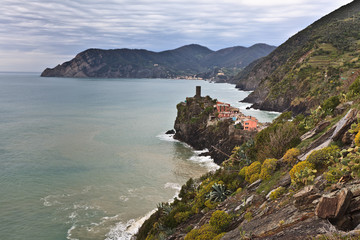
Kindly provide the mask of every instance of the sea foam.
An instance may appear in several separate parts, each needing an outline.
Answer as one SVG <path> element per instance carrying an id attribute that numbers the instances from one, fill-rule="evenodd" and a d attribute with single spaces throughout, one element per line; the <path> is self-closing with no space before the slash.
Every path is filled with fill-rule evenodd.
<path id="1" fill-rule="evenodd" d="M 106 240 L 131 240 L 133 236 L 137 233 L 139 229 L 146 220 L 147 220 L 154 212 L 155 214 L 156 208 L 148 213 L 144 216 L 136 220 L 132 219 L 125 223 L 121 222 L 117 223 L 115 227 L 114 226 L 106 236 Z"/>

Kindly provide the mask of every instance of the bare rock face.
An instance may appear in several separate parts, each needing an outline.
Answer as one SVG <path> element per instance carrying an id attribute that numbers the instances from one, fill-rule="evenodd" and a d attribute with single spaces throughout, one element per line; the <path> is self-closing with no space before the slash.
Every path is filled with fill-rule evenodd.
<path id="1" fill-rule="evenodd" d="M 344 215 L 346 211 L 349 206 L 352 196 L 352 195 L 351 191 L 350 191 L 345 188 L 343 188 L 336 196 L 332 197 L 325 197 L 323 196 L 320 200 L 315 210 L 315 214 L 319 217 L 325 219 L 338 219 L 344 216 Z"/>

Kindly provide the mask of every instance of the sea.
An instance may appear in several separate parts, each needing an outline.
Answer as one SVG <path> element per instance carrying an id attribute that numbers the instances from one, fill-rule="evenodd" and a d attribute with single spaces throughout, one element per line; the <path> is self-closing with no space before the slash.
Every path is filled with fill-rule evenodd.
<path id="1" fill-rule="evenodd" d="M 190 96 L 194 96 L 196 86 L 202 86 L 202 96 L 207 95 L 240 108 L 245 114 L 255 116 L 262 122 L 271 122 L 279 113 L 245 109 L 249 104 L 238 102 L 251 93 L 236 90 L 234 85 L 195 80 L 155 79 L 133 79 L 41 78 L 39 73 L 0 73 L 0 240 L 41 240 L 88 239 L 125 240 L 134 235 L 143 222 L 156 208 L 157 204 L 172 200 L 186 181 L 218 168 L 210 157 L 199 157 L 200 151 L 196 151 L 187 145 L 175 140 L 164 132 L 173 128 L 176 115 L 176 105 Z"/>

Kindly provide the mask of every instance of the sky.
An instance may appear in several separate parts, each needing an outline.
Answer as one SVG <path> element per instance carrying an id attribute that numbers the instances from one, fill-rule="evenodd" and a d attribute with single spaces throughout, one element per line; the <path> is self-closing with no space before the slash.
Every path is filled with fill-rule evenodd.
<path id="1" fill-rule="evenodd" d="M 180 0 L 41 0 L 1 0 L 0 11 L 0 71 L 42 72 L 46 67 L 54 67 L 58 64 L 71 60 L 76 54 L 89 48 L 113 49 L 118 48 L 126 48 L 147 49 L 153 51 L 163 51 L 194 43 L 202 45 L 214 50 L 235 46 L 243 46 L 248 47 L 257 43 L 265 43 L 278 46 L 284 42 L 293 35 L 323 16 L 352 1 L 352 0 Z"/>

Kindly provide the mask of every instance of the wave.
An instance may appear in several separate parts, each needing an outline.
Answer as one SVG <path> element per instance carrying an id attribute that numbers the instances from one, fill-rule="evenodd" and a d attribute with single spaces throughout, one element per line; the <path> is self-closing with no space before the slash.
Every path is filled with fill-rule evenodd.
<path id="1" fill-rule="evenodd" d="M 214 171 L 220 168 L 220 166 L 215 163 L 211 157 L 212 156 L 202 156 L 197 155 L 190 157 L 190 159 L 189 160 L 200 164 L 201 165 L 205 167 L 210 171 Z"/>
<path id="2" fill-rule="evenodd" d="M 75 229 L 76 227 L 76 225 L 73 225 L 67 232 L 67 239 L 72 240 L 80 240 L 76 238 L 72 238 L 71 235 L 72 237 L 71 231 Z"/>
<path id="3" fill-rule="evenodd" d="M 132 219 L 125 223 L 121 222 L 117 223 L 115 227 L 112 228 L 108 234 L 106 234 L 106 239 L 104 240 L 131 240 L 133 236 L 137 233 L 139 229 L 142 225 L 152 214 L 156 212 L 156 208 L 148 213 L 144 216 L 136 220 Z"/>
<path id="4" fill-rule="evenodd" d="M 164 134 L 160 134 L 156 136 L 157 138 L 164 141 L 175 142 L 179 142 L 179 141 L 173 138 L 174 134 L 168 134 L 162 133 Z"/>

